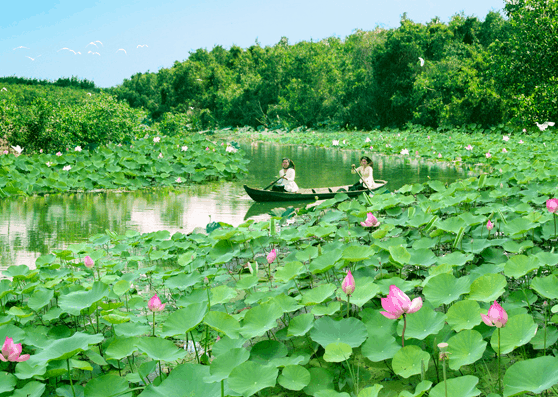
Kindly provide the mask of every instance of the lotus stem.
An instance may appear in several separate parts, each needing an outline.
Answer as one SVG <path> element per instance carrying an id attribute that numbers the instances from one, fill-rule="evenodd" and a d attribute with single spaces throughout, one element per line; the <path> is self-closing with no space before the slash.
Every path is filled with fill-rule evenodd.
<path id="1" fill-rule="evenodd" d="M 67 358 L 67 366 L 68 376 L 70 383 L 73 395 L 73 397 L 76 397 L 76 395 L 72 379 L 70 369 L 69 358 Z"/>
<path id="2" fill-rule="evenodd" d="M 351 317 L 350 316 L 350 295 L 347 295 L 347 318 Z"/>
<path id="3" fill-rule="evenodd" d="M 406 328 L 406 313 L 403 313 L 404 327 L 403 325 L 402 334 L 402 347 L 404 347 L 404 336 Z"/>
<path id="4" fill-rule="evenodd" d="M 498 377 L 499 391 L 500 395 L 503 395 L 503 389 L 501 375 L 500 355 L 501 350 L 500 343 L 500 328 L 497 328 L 498 336 L 498 358 L 497 362 L 498 368 Z"/>
<path id="5" fill-rule="evenodd" d="M 153 332 L 153 337 L 155 337 L 155 312 L 153 312 L 153 330 L 152 334 Z"/>
<path id="6" fill-rule="evenodd" d="M 196 348 L 195 339 L 194 339 L 192 331 L 190 331 L 190 333 L 192 340 L 195 353 L 198 364 L 200 364 L 200 361 L 198 353 Z"/>
<path id="7" fill-rule="evenodd" d="M 446 365 L 445 359 L 443 360 L 442 361 L 443 375 L 444 381 L 445 393 L 445 397 L 449 396 L 448 395 L 447 388 L 447 382 Z"/>

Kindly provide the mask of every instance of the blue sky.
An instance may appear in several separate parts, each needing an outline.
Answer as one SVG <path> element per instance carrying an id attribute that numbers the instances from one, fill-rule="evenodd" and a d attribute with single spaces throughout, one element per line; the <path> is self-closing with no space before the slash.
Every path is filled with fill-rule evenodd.
<path id="1" fill-rule="evenodd" d="M 475 16 L 483 20 L 488 12 L 502 10 L 505 0 L 336 0 L 284 0 L 280 1 L 252 0 L 207 0 L 203 1 L 177 0 L 14 0 L 3 2 L 0 17 L 0 76 L 14 76 L 54 80 L 58 78 L 75 76 L 92 80 L 100 87 L 114 86 L 138 72 L 155 72 L 163 67 L 168 68 L 175 62 L 187 59 L 189 52 L 201 48 L 212 49 L 216 44 L 228 48 L 234 44 L 246 49 L 257 41 L 263 46 L 273 46 L 285 35 L 291 44 L 302 41 L 317 40 L 332 36 L 344 39 L 356 29 L 371 30 L 378 26 L 388 28 L 397 27 L 404 11 L 412 21 L 426 23 L 436 16 L 447 23 L 453 15 L 463 12 L 467 16 Z"/>

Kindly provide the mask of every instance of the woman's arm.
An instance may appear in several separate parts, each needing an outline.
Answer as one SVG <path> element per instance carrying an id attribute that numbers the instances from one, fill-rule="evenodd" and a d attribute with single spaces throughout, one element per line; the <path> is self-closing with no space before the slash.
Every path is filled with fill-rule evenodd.
<path id="1" fill-rule="evenodd" d="M 295 170 L 291 168 L 289 168 L 286 173 L 285 175 L 285 179 L 289 181 L 294 181 L 295 179 Z"/>

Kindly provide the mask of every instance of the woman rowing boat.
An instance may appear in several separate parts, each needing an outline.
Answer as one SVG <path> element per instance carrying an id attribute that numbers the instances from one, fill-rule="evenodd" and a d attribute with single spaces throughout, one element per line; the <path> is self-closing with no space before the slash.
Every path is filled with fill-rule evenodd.
<path id="1" fill-rule="evenodd" d="M 272 187 L 272 191 L 290 192 L 294 192 L 298 191 L 298 186 L 295 181 L 295 165 L 293 161 L 287 158 L 283 158 L 282 163 L 282 168 L 279 173 L 280 177 L 279 181 Z"/>
<path id="2" fill-rule="evenodd" d="M 375 184 L 373 176 L 372 160 L 367 156 L 362 156 L 360 159 L 360 166 L 355 169 L 355 164 L 352 164 L 351 169 L 351 173 L 357 173 L 361 178 L 358 182 L 352 185 L 349 189 L 349 191 L 370 189 L 374 188 Z"/>

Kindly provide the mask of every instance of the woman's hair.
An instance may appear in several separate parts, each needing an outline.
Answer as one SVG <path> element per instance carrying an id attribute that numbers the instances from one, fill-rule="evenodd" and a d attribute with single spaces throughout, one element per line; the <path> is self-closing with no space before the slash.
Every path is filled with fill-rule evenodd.
<path id="1" fill-rule="evenodd" d="M 367 156 L 363 156 L 360 158 L 360 162 L 363 158 L 364 159 L 366 160 L 368 165 L 372 166 L 372 160 Z"/>
<path id="2" fill-rule="evenodd" d="M 295 169 L 295 165 L 293 161 L 291 159 L 287 158 L 283 158 L 282 161 L 288 160 L 289 161 L 289 165 L 288 168 L 292 168 Z"/>

